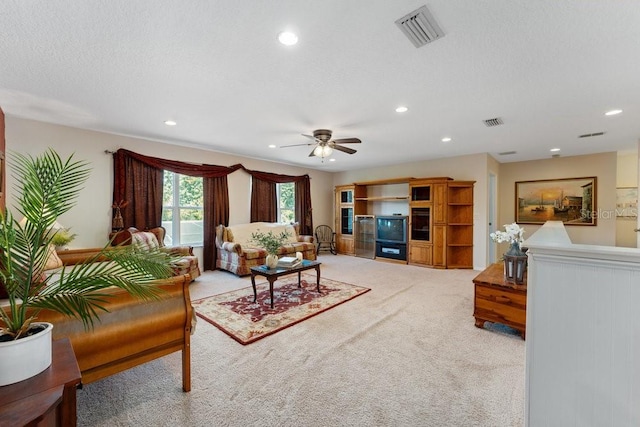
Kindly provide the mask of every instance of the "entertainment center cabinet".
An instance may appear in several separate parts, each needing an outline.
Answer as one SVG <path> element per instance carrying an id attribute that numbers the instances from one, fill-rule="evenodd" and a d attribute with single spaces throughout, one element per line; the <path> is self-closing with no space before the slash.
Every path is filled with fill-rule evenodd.
<path id="1" fill-rule="evenodd" d="M 355 255 L 354 229 L 354 217 L 357 215 L 365 215 L 367 208 L 366 201 L 362 201 L 366 196 L 366 187 L 355 185 L 345 185 L 335 187 L 335 217 L 336 225 L 335 230 L 336 252 L 344 254 Z"/>
<path id="2" fill-rule="evenodd" d="M 473 268 L 473 188 L 475 181 L 457 181 L 447 177 L 436 177 L 432 178 L 401 178 L 385 180 L 361 182 L 335 187 L 335 196 L 336 246 L 339 253 L 349 255 L 356 255 L 354 235 L 354 218 L 358 215 L 374 215 L 380 202 L 393 202 L 396 207 L 393 212 L 382 212 L 386 216 L 391 216 L 402 210 L 408 212 L 408 227 L 405 245 L 406 254 L 399 255 L 397 251 L 389 256 L 385 256 L 379 242 L 376 242 L 377 253 L 375 258 L 436 268 Z M 404 188 L 408 188 L 408 193 L 379 196 L 368 196 L 370 189 L 380 186 L 389 186 L 393 184 L 405 184 Z M 387 252 L 393 244 L 385 244 Z"/>

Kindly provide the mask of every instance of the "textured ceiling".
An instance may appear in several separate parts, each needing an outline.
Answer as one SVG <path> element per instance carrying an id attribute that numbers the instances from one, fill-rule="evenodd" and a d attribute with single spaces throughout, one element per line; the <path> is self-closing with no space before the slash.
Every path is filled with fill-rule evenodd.
<path id="1" fill-rule="evenodd" d="M 78 0 L 3 1 L 0 16 L 0 103 L 7 115 L 209 149 L 329 171 L 344 170 L 475 153 L 488 152 L 501 162 L 548 158 L 550 148 L 559 147 L 563 156 L 636 148 L 640 134 L 640 6 L 637 0 L 440 0 L 424 1 L 392 0 L 250 1 Z M 299 134 L 319 128 L 332 128 L 334 138 L 359 137 L 362 141 L 354 155 L 335 152 L 335 163 L 309 156 L 310 146 L 268 149 L 269 143 L 279 146 L 309 142 Z M 393 22 L 425 3 L 446 34 L 442 39 L 416 49 Z M 297 31 L 300 41 L 294 48 L 280 45 L 275 38 L 284 28 Z M 505 125 L 486 128 L 483 120 L 501 116 Z M 604 117 L 604 112 L 616 107 L 625 110 L 620 116 Z M 603 136 L 579 139 L 578 134 L 605 132 Z M 399 115 L 394 108 L 405 104 L 410 111 Z M 167 119 L 177 120 L 179 126 L 167 127 L 163 122 Z M 447 144 L 440 141 L 446 135 L 454 139 Z M 517 151 L 505 157 L 498 152 Z"/>

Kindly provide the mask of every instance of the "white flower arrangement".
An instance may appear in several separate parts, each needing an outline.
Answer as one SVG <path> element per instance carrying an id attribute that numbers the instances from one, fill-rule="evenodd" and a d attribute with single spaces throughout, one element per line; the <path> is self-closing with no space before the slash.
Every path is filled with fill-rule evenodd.
<path id="1" fill-rule="evenodd" d="M 507 242 L 511 244 L 515 243 L 520 244 L 523 242 L 524 228 L 520 227 L 515 223 L 510 224 L 504 224 L 505 231 L 497 231 L 493 233 L 490 233 L 490 238 L 495 242 L 500 243 Z"/>

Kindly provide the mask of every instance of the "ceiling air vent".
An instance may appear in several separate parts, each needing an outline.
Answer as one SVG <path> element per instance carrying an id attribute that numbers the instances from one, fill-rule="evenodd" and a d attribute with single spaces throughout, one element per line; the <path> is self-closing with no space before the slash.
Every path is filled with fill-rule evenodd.
<path id="1" fill-rule="evenodd" d="M 500 118 L 494 118 L 490 119 L 484 120 L 484 124 L 488 127 L 490 127 L 502 125 L 504 124 L 503 120 Z"/>
<path id="2" fill-rule="evenodd" d="M 600 136 L 604 135 L 605 132 L 599 132 L 595 133 L 591 133 L 580 135 L 579 134 L 578 138 L 586 138 L 591 137 Z"/>
<path id="3" fill-rule="evenodd" d="M 396 24 L 401 30 L 410 40 L 416 48 L 423 46 L 444 36 L 444 33 L 428 10 L 426 6 L 423 6 L 418 9 L 395 21 Z"/>
<path id="4" fill-rule="evenodd" d="M 507 152 L 503 152 L 497 153 L 502 156 L 507 155 L 512 155 L 518 153 L 515 151 L 505 151 Z"/>

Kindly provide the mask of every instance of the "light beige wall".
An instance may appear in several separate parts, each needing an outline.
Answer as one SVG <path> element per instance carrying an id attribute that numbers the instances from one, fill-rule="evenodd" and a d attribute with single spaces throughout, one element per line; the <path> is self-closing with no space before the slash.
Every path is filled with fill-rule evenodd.
<path id="1" fill-rule="evenodd" d="M 486 209 L 487 211 L 486 216 L 488 220 L 487 223 L 487 235 L 491 232 L 489 224 L 490 217 L 489 212 L 490 208 L 489 203 L 489 194 L 490 188 L 489 177 L 492 173 L 496 178 L 496 183 L 494 205 L 494 226 L 493 230 L 501 229 L 503 224 L 500 221 L 499 212 L 500 182 L 500 169 L 501 165 L 497 160 L 490 156 L 487 156 L 487 205 Z M 491 253 L 493 253 L 493 261 L 497 261 L 502 257 L 498 253 L 498 245 L 487 238 L 486 240 L 487 260 L 487 264 L 489 264 L 491 259 Z"/>
<path id="2" fill-rule="evenodd" d="M 615 214 L 616 202 L 615 198 L 617 156 L 615 152 L 581 156 L 565 157 L 523 162 L 504 163 L 500 165 L 499 194 L 499 224 L 506 224 L 515 221 L 515 181 L 521 181 L 583 177 L 593 176 L 597 177 L 596 199 L 598 212 L 601 214 L 597 220 L 597 226 L 566 226 L 566 230 L 574 243 L 605 245 L 610 246 L 615 246 L 616 223 Z M 530 236 L 541 226 L 529 224 L 524 224 L 525 232 L 525 238 Z"/>
<path id="3" fill-rule="evenodd" d="M 145 155 L 188 162 L 213 164 L 227 166 L 241 162 L 248 169 L 292 175 L 310 174 L 311 180 L 311 190 L 314 225 L 333 223 L 333 182 L 331 173 L 305 169 L 288 165 L 151 141 L 56 125 L 8 116 L 6 120 L 6 141 L 9 154 L 14 151 L 36 155 L 50 147 L 57 151 L 63 158 L 75 152 L 77 159 L 89 161 L 93 171 L 75 208 L 60 218 L 60 222 L 78 235 L 70 246 L 79 248 L 100 246 L 106 244 L 111 225 L 111 215 L 113 172 L 112 156 L 105 154 L 105 150 L 113 151 L 123 148 Z M 245 171 L 236 171 L 228 176 L 230 204 L 230 222 L 234 224 L 249 222 L 250 190 L 250 177 Z M 15 183 L 14 177 L 8 176 L 7 185 L 9 197 L 7 205 L 13 205 L 11 189 Z"/>
<path id="4" fill-rule="evenodd" d="M 617 162 L 617 187 L 638 187 L 638 151 L 630 152 L 618 153 Z M 616 246 L 627 247 L 637 247 L 637 234 L 634 230 L 637 226 L 637 218 L 633 217 L 618 217 L 616 220 Z"/>
<path id="5" fill-rule="evenodd" d="M 484 153 L 475 155 L 460 156 L 449 158 L 407 163 L 396 165 L 334 173 L 334 185 L 341 185 L 357 182 L 406 177 L 422 178 L 431 177 L 450 177 L 457 180 L 467 180 L 476 181 L 474 188 L 474 269 L 481 270 L 486 267 L 487 259 L 487 192 L 488 180 L 487 169 L 488 155 Z M 392 213 L 401 210 L 398 204 L 389 207 L 390 211 L 381 213 Z"/>

